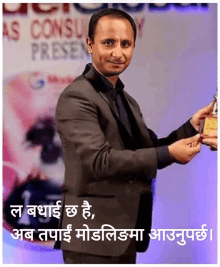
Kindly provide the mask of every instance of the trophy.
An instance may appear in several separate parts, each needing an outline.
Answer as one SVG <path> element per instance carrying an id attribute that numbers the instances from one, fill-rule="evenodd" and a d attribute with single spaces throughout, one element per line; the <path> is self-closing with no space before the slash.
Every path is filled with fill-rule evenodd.
<path id="1" fill-rule="evenodd" d="M 213 110 L 211 114 L 207 116 L 203 119 L 201 120 L 200 125 L 200 133 L 206 135 L 213 131 L 217 131 L 217 120 L 218 106 L 217 95 L 218 94 L 214 95 L 214 101 Z"/>

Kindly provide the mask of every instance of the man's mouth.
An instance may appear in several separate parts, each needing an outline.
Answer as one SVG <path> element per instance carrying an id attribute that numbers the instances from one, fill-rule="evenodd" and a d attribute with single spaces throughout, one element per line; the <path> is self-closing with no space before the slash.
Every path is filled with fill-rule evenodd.
<path id="1" fill-rule="evenodd" d="M 117 65 L 123 65 L 125 63 L 121 62 L 109 61 L 109 63 Z"/>

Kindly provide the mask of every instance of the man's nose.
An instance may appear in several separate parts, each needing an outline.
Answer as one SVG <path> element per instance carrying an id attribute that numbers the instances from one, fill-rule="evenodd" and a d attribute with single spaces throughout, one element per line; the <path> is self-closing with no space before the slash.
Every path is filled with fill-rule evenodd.
<path id="1" fill-rule="evenodd" d="M 120 44 L 117 44 L 114 49 L 112 53 L 112 54 L 114 57 L 121 58 L 123 55 L 122 48 Z"/>

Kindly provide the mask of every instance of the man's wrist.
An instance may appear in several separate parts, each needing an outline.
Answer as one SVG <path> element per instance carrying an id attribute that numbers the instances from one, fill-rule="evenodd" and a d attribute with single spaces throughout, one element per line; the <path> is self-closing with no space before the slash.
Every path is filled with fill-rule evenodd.
<path id="1" fill-rule="evenodd" d="M 199 131 L 199 125 L 197 125 L 194 121 L 192 117 L 190 120 L 190 122 L 191 124 L 198 133 Z"/>
<path id="2" fill-rule="evenodd" d="M 175 160 L 171 155 L 169 151 L 168 146 L 163 146 L 159 147 L 156 147 L 156 150 L 158 162 L 158 167 L 159 169 L 172 164 L 172 163 L 176 161 Z"/>

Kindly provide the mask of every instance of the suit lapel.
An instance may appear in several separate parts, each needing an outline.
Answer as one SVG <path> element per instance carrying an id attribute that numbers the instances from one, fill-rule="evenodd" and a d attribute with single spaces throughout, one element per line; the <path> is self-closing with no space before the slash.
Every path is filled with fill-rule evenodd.
<path id="1" fill-rule="evenodd" d="M 98 78 L 96 73 L 92 69 L 90 64 L 89 63 L 83 73 L 84 77 L 86 77 L 97 91 L 110 107 L 113 114 L 119 124 L 126 132 L 130 138 L 132 140 L 133 140 L 125 125 L 124 125 L 119 116 L 117 109 L 109 96 L 107 92 L 103 91 L 103 88 L 101 88 L 101 84 L 99 79 Z M 144 123 L 137 109 L 134 105 L 128 94 L 125 91 L 124 94 L 135 120 L 140 132 L 142 138 L 143 144 L 146 147 L 152 147 L 153 145 L 150 136 Z"/>
<path id="2" fill-rule="evenodd" d="M 117 118 L 119 121 L 120 119 L 120 118 L 117 110 L 114 104 L 112 99 L 110 99 L 110 98 L 106 92 L 99 91 L 99 93 L 101 96 L 107 103 L 110 107 L 112 111 Z"/>
<path id="3" fill-rule="evenodd" d="M 102 84 L 98 78 L 96 73 L 94 73 L 93 69 L 88 65 L 87 64 L 86 68 L 83 73 L 84 77 L 86 77 L 97 91 L 110 107 L 113 114 L 120 126 L 126 131 L 128 135 L 131 139 L 132 141 L 132 137 L 126 127 L 121 120 L 119 116 L 118 111 L 113 101 L 109 95 L 106 91 L 103 91 Z"/>
<path id="4" fill-rule="evenodd" d="M 109 96 L 106 92 L 99 91 L 99 93 L 102 97 L 107 103 L 111 109 L 111 110 L 113 114 L 120 126 L 124 128 L 124 129 L 127 133 L 131 139 L 133 139 L 128 130 L 127 129 L 127 128 L 123 123 L 120 118 L 117 110 L 113 102 Z"/>
<path id="5" fill-rule="evenodd" d="M 153 147 L 153 143 L 149 134 L 146 126 L 141 116 L 140 115 L 139 111 L 135 106 L 133 103 L 133 102 L 129 95 L 125 92 L 124 93 L 125 97 L 133 115 L 140 133 L 140 134 L 142 138 L 143 146 L 146 147 Z"/>
<path id="6" fill-rule="evenodd" d="M 142 138 L 144 148 L 145 147 L 153 147 L 153 143 L 151 139 L 145 124 L 139 113 L 138 109 L 134 106 L 128 94 L 125 92 L 124 94 L 128 104 L 130 108 L 141 136 Z M 108 104 L 112 111 L 112 112 L 116 119 L 119 123 L 126 131 L 131 139 L 133 139 L 132 138 L 124 124 L 122 122 L 118 114 L 118 112 L 114 105 L 112 100 L 111 100 L 106 92 L 103 92 L 99 91 L 99 93 L 102 97 Z"/>

